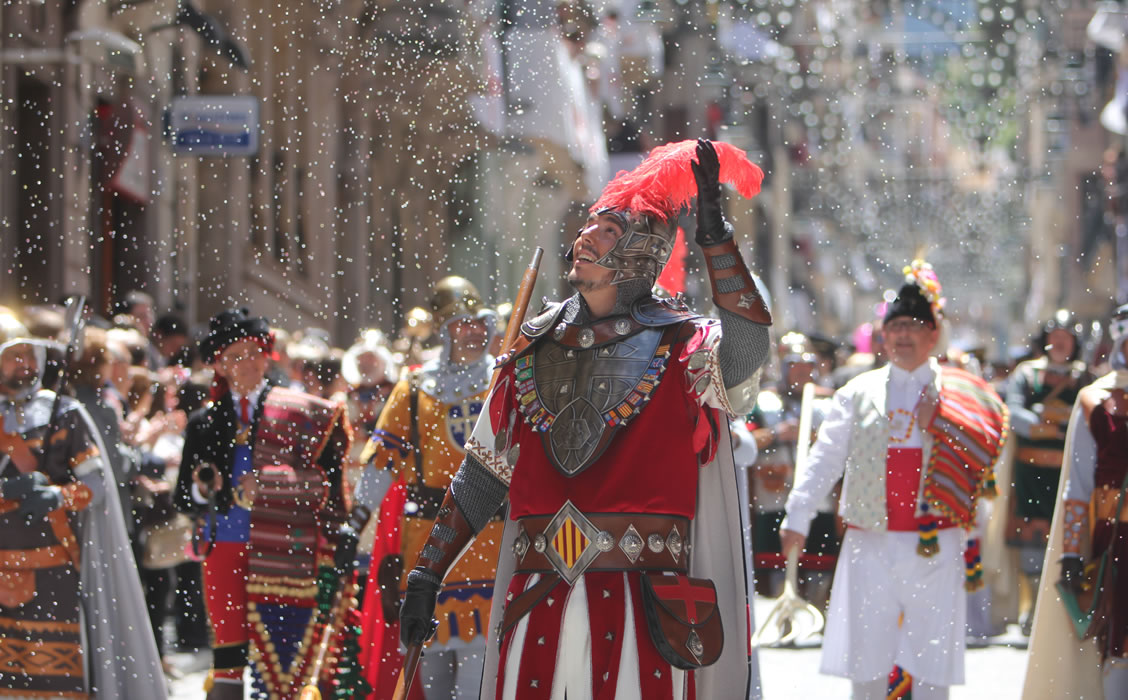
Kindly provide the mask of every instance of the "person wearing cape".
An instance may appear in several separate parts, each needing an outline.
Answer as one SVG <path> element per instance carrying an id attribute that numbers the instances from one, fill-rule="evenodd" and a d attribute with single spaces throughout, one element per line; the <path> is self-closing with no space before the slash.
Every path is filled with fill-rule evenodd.
<path id="1" fill-rule="evenodd" d="M 1128 510 L 1122 501 L 1124 485 L 1128 482 L 1128 363 L 1125 351 L 1128 346 L 1128 304 L 1119 307 L 1108 327 L 1114 344 L 1111 359 L 1112 371 L 1081 390 L 1073 408 L 1066 433 L 1064 457 L 1055 510 L 1043 566 L 1045 572 L 1060 571 L 1060 579 L 1043 575 L 1038 592 L 1022 700 L 1048 700 L 1052 698 L 1120 699 L 1128 696 L 1128 577 L 1122 564 L 1128 555 Z M 1091 624 L 1079 637 L 1077 621 L 1066 607 L 1066 599 L 1087 601 L 1098 588 L 1100 592 Z M 1101 567 L 1102 555 L 1107 554 L 1111 562 L 1121 562 L 1121 566 Z M 1087 604 L 1072 613 L 1087 612 Z"/>
<path id="2" fill-rule="evenodd" d="M 603 191 L 565 258 L 572 264 L 567 278 L 577 293 L 564 301 L 549 303 L 522 326 L 517 343 L 498 360 L 500 372 L 467 444 L 467 454 L 447 491 L 430 534 L 411 569 L 400 616 L 402 642 L 420 644 L 431 632 L 434 606 L 446 573 L 507 499 L 509 504 L 490 620 L 490 641 L 480 697 L 531 700 L 747 698 L 759 695 L 759 675 L 750 649 L 741 511 L 728 431 L 729 417 L 746 414 L 757 396 L 760 367 L 770 352 L 770 313 L 722 216 L 721 182 L 727 182 L 746 198 L 758 193 L 763 174 L 738 148 L 699 139 L 660 146 L 631 172 L 620 172 Z M 699 317 L 680 300 L 655 298 L 651 289 L 673 246 L 678 212 L 697 195 L 696 241 L 704 257 L 719 321 Z"/>
<path id="3" fill-rule="evenodd" d="M 1009 377 L 1005 398 L 1009 409 L 1015 447 L 1010 479 L 1000 483 L 1001 488 L 1014 491 L 1006 496 L 1007 510 L 998 515 L 1006 521 L 1005 545 L 1012 551 L 1017 570 L 1029 583 L 1032 600 L 1039 587 L 1047 538 L 1054 510 L 1063 455 L 1065 433 L 1072 408 L 1080 390 L 1094 379 L 1080 360 L 1082 326 L 1069 311 L 1061 309 L 1042 328 L 1037 341 L 1043 356 L 1019 364 Z M 1023 628 L 1028 634 L 1034 616 L 1031 608 L 1022 618 Z M 1013 619 L 1019 617 L 1013 609 L 1002 609 L 996 618 Z M 1014 609 L 1015 593 L 1001 599 L 1000 603 Z"/>
<path id="4" fill-rule="evenodd" d="M 0 528 L 5 534 L 0 556 L 0 697 L 135 698 L 165 699 L 166 685 L 115 486 L 99 433 L 83 406 L 69 397 L 59 396 L 42 386 L 47 346 L 44 341 L 18 337 L 0 346 L 0 417 L 3 421 L 0 456 Z"/>
<path id="5" fill-rule="evenodd" d="M 862 373 L 837 391 L 806 462 L 800 466 L 780 530 L 783 552 L 804 546 L 809 525 L 825 495 L 843 478 L 839 510 L 847 525 L 835 571 L 822 655 L 821 672 L 851 679 L 855 700 L 885 699 L 892 684 L 895 698 L 910 684 L 914 700 L 947 699 L 951 685 L 964 683 L 966 591 L 977 590 L 983 582 L 977 541 L 964 535 L 975 528 L 978 498 L 994 493 L 994 470 L 1006 438 L 1007 410 L 989 384 L 962 369 L 940 365 L 934 357 L 941 330 L 943 298 L 937 277 L 930 264 L 918 259 L 905 268 L 906 281 L 886 312 L 882 327 L 890 366 Z"/>
<path id="6" fill-rule="evenodd" d="M 483 407 L 494 361 L 487 348 L 496 330 L 496 312 L 485 306 L 476 287 L 463 277 L 451 276 L 437 282 L 431 300 L 432 318 L 442 347 L 441 356 L 408 371 L 394 387 L 360 460 L 366 465 L 355 497 L 371 508 L 380 507 L 381 559 L 372 559 L 362 612 L 365 642 L 362 646 L 369 682 L 380 691 L 386 668 L 399 659 L 392 645 L 385 646 L 378 636 L 386 623 L 396 619 L 406 571 L 427 538 L 445 492 L 465 455 L 464 446 Z M 498 515 L 482 530 L 473 547 L 450 573 L 435 614 L 440 623 L 419 672 L 423 694 L 427 699 L 477 699 L 486 647 L 486 626 L 492 599 L 495 567 L 501 542 L 502 522 Z M 404 483 L 404 497 L 397 505 L 387 501 L 386 493 L 398 482 Z M 385 549 L 391 529 L 398 530 L 398 546 L 393 550 Z"/>

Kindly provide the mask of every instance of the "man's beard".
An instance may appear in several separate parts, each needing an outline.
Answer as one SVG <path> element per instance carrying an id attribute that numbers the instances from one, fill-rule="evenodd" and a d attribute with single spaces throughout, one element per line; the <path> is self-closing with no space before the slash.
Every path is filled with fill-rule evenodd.
<path id="1" fill-rule="evenodd" d="M 7 393 L 12 394 L 18 394 L 32 388 L 39 379 L 34 373 L 29 372 L 3 378 L 2 384 Z"/>
<path id="2" fill-rule="evenodd" d="M 581 280 L 576 277 L 574 272 L 570 272 L 567 279 L 570 285 L 577 291 L 581 293 L 597 291 L 611 286 L 610 281 L 604 280 Z"/>

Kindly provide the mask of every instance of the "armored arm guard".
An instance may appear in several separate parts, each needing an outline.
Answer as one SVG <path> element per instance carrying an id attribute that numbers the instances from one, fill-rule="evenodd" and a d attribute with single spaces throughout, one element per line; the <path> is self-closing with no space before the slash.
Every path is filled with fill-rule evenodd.
<path id="1" fill-rule="evenodd" d="M 409 582 L 415 577 L 422 577 L 434 583 L 439 583 L 476 536 L 498 511 L 504 502 L 509 488 L 473 456 L 468 455 L 456 474 L 439 510 L 430 535 L 419 555 L 414 568 L 408 575 Z"/>
<path id="2" fill-rule="evenodd" d="M 508 489 L 496 476 L 469 454 L 456 474 L 442 502 L 429 537 L 419 554 L 414 568 L 408 573 L 406 593 L 400 613 L 401 639 L 405 645 L 422 643 L 433 634 L 436 625 L 432 620 L 438 594 L 442 581 L 476 536 L 504 502 Z"/>
<path id="3" fill-rule="evenodd" d="M 702 248 L 712 288 L 714 303 L 718 310 L 722 327 L 722 339 L 718 348 L 719 360 L 726 389 L 740 384 L 753 374 L 766 360 L 770 351 L 770 339 L 768 328 L 772 322 L 772 316 L 732 238 L 720 243 Z"/>

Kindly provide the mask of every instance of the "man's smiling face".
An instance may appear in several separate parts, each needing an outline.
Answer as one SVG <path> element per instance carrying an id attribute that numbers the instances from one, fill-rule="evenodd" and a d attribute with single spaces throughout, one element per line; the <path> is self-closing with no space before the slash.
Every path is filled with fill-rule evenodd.
<path id="1" fill-rule="evenodd" d="M 615 271 L 595 263 L 608 253 L 625 233 L 618 217 L 608 214 L 592 214 L 573 243 L 572 249 L 573 263 L 568 275 L 568 282 L 580 292 L 592 291 L 609 286 Z"/>

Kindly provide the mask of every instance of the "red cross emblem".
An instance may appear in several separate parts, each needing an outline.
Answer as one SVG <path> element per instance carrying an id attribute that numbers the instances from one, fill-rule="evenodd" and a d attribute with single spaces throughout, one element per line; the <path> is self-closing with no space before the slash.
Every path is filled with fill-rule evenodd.
<path id="1" fill-rule="evenodd" d="M 690 624 L 697 624 L 697 603 L 704 603 L 710 606 L 716 607 L 716 599 L 715 590 L 710 586 L 694 585 L 687 576 L 683 575 L 662 577 L 666 579 L 673 579 L 674 583 L 663 585 L 653 585 L 654 592 L 661 600 L 682 602 L 686 606 L 687 620 Z"/>

